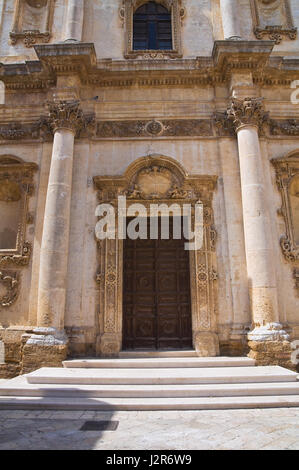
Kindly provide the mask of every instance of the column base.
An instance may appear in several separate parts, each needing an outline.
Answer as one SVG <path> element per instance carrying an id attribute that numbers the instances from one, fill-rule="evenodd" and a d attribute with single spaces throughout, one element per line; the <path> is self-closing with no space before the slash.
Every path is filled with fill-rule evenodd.
<path id="1" fill-rule="evenodd" d="M 225 38 L 225 40 L 232 41 L 241 41 L 242 39 L 242 37 L 238 36 L 230 36 L 232 37 Z"/>
<path id="2" fill-rule="evenodd" d="M 292 350 L 289 336 L 283 329 L 282 325 L 279 323 L 269 323 L 265 325 L 257 327 L 248 334 L 248 345 L 250 349 L 248 356 L 256 361 L 257 365 L 267 366 L 268 365 L 278 365 L 293 370 L 297 367 L 292 363 L 291 358 Z"/>
<path id="3" fill-rule="evenodd" d="M 193 344 L 198 356 L 203 357 L 212 357 L 219 356 L 220 352 L 219 345 L 219 339 L 217 333 L 207 332 L 195 332 L 193 336 Z"/>
<path id="4" fill-rule="evenodd" d="M 58 330 L 54 328 L 35 328 L 23 348 L 22 369 L 22 374 L 28 373 L 42 367 L 62 367 L 62 361 L 66 359 L 68 350 L 68 339 L 64 331 Z"/>

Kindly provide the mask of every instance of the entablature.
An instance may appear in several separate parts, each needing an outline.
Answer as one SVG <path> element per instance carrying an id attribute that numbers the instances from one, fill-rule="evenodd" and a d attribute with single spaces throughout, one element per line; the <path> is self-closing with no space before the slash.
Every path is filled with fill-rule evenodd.
<path id="1" fill-rule="evenodd" d="M 73 43 L 38 45 L 34 47 L 38 57 L 37 61 L 27 61 L 21 64 L 0 64 L 0 78 L 5 84 L 7 90 L 47 90 L 55 85 L 59 76 L 75 75 L 79 77 L 83 85 L 106 87 L 160 86 L 198 86 L 224 84 L 229 82 L 232 73 L 239 72 L 250 72 L 253 78 L 253 82 L 261 86 L 288 85 L 298 77 L 299 59 L 278 57 L 270 57 L 275 41 L 215 41 L 212 57 L 200 57 L 187 59 L 179 58 L 171 60 L 164 59 L 117 60 L 107 59 L 98 61 L 96 55 L 93 43 Z"/>

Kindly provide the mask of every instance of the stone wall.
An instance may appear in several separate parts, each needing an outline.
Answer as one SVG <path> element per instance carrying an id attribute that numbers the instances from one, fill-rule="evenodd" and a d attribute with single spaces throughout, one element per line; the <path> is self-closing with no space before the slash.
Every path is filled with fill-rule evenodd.
<path id="1" fill-rule="evenodd" d="M 96 51 L 99 59 L 109 58 L 116 59 L 122 59 L 125 48 L 125 36 L 119 12 L 122 3 L 121 0 L 87 0 L 84 7 L 83 41 L 95 44 Z M 213 48 L 214 41 L 223 39 L 222 19 L 220 9 L 220 0 L 184 0 L 183 5 L 187 11 L 183 20 L 182 33 L 183 53 L 185 57 L 210 56 Z M 13 62 L 32 59 L 36 57 L 33 48 L 26 47 L 22 41 L 10 46 L 9 40 L 13 22 L 14 12 L 14 0 L 2 0 L 0 8 L 0 61 L 10 61 L 14 57 Z M 67 12 L 67 0 L 55 0 L 55 6 L 50 43 L 62 41 L 64 36 Z M 239 10 L 243 13 L 238 16 L 241 36 L 246 40 L 256 40 L 253 30 L 254 23 L 251 9 L 250 0 L 238 0 Z M 296 53 L 298 49 L 299 38 L 289 41 L 283 41 L 275 46 L 275 54 Z M 289 0 L 294 23 L 298 26 L 299 20 L 299 9 L 297 0 Z"/>
<path id="2" fill-rule="evenodd" d="M 265 110 L 276 123 L 276 132 L 269 125 L 260 132 L 260 168 L 264 175 L 265 195 L 264 208 L 269 216 L 269 243 L 273 252 L 272 261 L 278 295 L 277 318 L 293 340 L 299 338 L 299 296 L 297 282 L 294 278 L 294 265 L 286 259 L 281 249 L 280 240 L 286 229 L 281 207 L 281 193 L 272 161 L 298 151 L 298 106 L 291 103 L 291 81 L 298 76 L 298 39 L 287 38 L 274 45 L 266 43 L 265 48 L 274 47 L 269 59 L 254 35 L 249 0 L 240 0 L 239 5 L 244 14 L 240 18 L 240 34 L 250 42 L 239 42 L 242 51 L 235 61 L 232 54 L 211 56 L 215 41 L 224 39 L 219 0 L 184 0 L 186 13 L 182 21 L 182 59 L 164 61 L 138 61 L 124 60 L 125 36 L 119 11 L 120 0 L 88 0 L 85 4 L 82 40 L 86 43 L 94 43 L 95 51 L 82 58 L 83 68 L 78 67 L 79 46 L 59 62 L 57 50 L 28 47 L 21 41 L 11 45 L 9 38 L 13 16 L 13 1 L 5 0 L 0 4 L 0 63 L 0 74 L 6 85 L 5 104 L 0 104 L 0 155 L 11 155 L 39 166 L 34 178 L 34 189 L 29 201 L 26 240 L 33 246 L 29 265 L 16 268 L 21 277 L 17 301 L 9 306 L 0 306 L 0 338 L 5 344 L 5 365 L 0 365 L 0 376 L 12 376 L 32 369 L 39 357 L 39 364 L 58 365 L 65 356 L 67 350 L 59 344 L 51 360 L 47 360 L 48 343 L 37 338 L 35 345 L 27 343 L 39 321 L 38 294 L 40 275 L 40 256 L 54 135 L 44 129 L 47 100 L 57 96 L 78 97 L 85 114 L 94 113 L 95 127 L 91 134 L 76 135 L 73 159 L 69 241 L 64 324 L 69 341 L 68 350 L 71 355 L 94 355 L 103 314 L 99 305 L 99 287 L 96 281 L 98 266 L 98 252 L 94 232 L 96 222 L 95 211 L 98 202 L 93 177 L 122 175 L 130 165 L 139 158 L 150 155 L 161 155 L 172 158 L 182 166 L 188 175 L 214 175 L 219 181 L 212 201 L 217 235 L 218 305 L 217 318 L 220 353 L 224 355 L 242 355 L 248 352 L 247 334 L 252 322 L 246 254 L 238 145 L 236 135 L 228 125 L 219 131 L 215 123 L 215 112 L 224 114 L 230 102 L 232 92 L 263 97 Z M 289 346 L 283 345 L 278 353 L 276 344 L 259 345 L 252 341 L 250 354 L 262 364 L 271 361 L 288 365 Z M 52 35 L 48 45 L 61 42 L 67 12 L 65 0 L 55 0 Z M 158 135 L 148 133 L 145 128 L 152 120 L 161 122 L 168 130 Z M 296 0 L 290 0 L 295 24 L 299 23 L 299 9 Z M 237 41 L 228 42 L 230 48 L 237 47 Z M 169 73 L 169 82 L 162 83 Z M 243 51 L 251 48 L 248 56 Z"/>

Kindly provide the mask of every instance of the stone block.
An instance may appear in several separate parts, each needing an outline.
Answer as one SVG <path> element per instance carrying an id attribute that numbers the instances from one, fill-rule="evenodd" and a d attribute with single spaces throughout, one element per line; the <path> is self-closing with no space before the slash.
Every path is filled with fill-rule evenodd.
<path id="1" fill-rule="evenodd" d="M 66 360 L 67 354 L 67 344 L 59 345 L 50 345 L 32 344 L 27 342 L 23 349 L 22 374 L 31 372 L 39 368 L 44 367 L 62 367 L 62 361 Z"/>
<path id="2" fill-rule="evenodd" d="M 278 365 L 287 368 L 291 370 L 296 370 L 296 366 L 291 361 L 291 355 L 292 351 L 290 343 L 287 341 L 265 341 L 261 342 L 257 341 L 249 341 L 248 343 L 250 350 L 248 356 L 256 361 L 257 365 Z"/>
<path id="3" fill-rule="evenodd" d="M 205 332 L 198 332 L 194 334 L 194 345 L 197 352 L 199 356 L 204 357 L 213 357 L 219 355 L 219 341 L 217 333 Z"/>

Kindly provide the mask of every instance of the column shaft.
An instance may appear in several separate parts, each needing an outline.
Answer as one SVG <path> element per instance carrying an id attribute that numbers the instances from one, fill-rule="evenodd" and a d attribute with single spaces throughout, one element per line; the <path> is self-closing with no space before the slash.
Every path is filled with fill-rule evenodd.
<path id="1" fill-rule="evenodd" d="M 278 312 L 276 281 L 275 271 L 273 263 L 274 255 L 272 244 L 270 229 L 270 222 L 268 213 L 267 202 L 265 195 L 266 188 L 264 183 L 262 163 L 260 146 L 258 134 L 258 128 L 254 125 L 245 125 L 238 129 L 238 137 L 240 168 L 242 188 L 242 198 L 246 253 L 248 278 L 250 286 L 253 320 L 255 324 L 263 325 L 264 324 L 278 321 L 279 317 Z"/>
<path id="2" fill-rule="evenodd" d="M 238 8 L 238 0 L 220 0 L 221 12 L 223 28 L 224 35 L 224 39 L 240 39 L 241 36 L 240 31 L 239 19 Z"/>
<path id="3" fill-rule="evenodd" d="M 59 330 L 63 329 L 64 325 L 64 317 L 66 293 L 67 270 L 69 237 L 70 213 L 74 143 L 74 131 L 67 129 L 59 129 L 55 131 L 47 195 L 44 219 L 44 226 L 41 246 L 40 261 L 40 272 L 38 302 L 38 326 L 53 327 Z"/>
<path id="4" fill-rule="evenodd" d="M 65 41 L 69 40 L 80 41 L 82 40 L 82 36 L 84 13 L 84 0 L 68 0 L 67 10 L 66 25 L 64 35 L 64 39 Z"/>
<path id="5" fill-rule="evenodd" d="M 237 145 L 228 138 L 222 138 L 219 142 L 219 150 L 222 168 L 223 185 L 228 244 L 228 258 L 227 262 L 230 275 L 229 282 L 231 286 L 232 296 L 232 306 L 233 310 L 231 320 L 233 329 L 231 333 L 233 342 L 237 342 L 246 339 L 246 332 L 245 328 L 250 324 L 250 312 L 246 263 L 245 253 L 244 230 L 242 218 L 242 203 L 240 179 L 239 161 Z"/>

